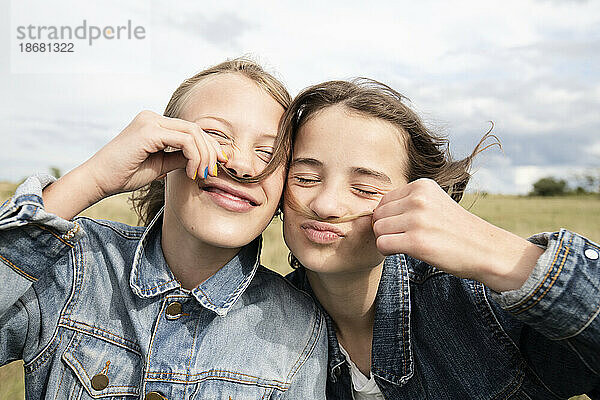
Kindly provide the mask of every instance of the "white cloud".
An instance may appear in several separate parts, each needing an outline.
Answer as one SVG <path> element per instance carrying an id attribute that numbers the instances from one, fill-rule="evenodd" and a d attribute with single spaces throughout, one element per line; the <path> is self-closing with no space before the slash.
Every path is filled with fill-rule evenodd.
<path id="1" fill-rule="evenodd" d="M 41 166 L 56 162 L 61 146 L 40 146 L 46 138 L 53 137 L 72 153 L 64 153 L 64 168 L 76 166 L 79 160 L 114 135 L 141 109 L 161 112 L 173 91 L 185 77 L 229 57 L 250 53 L 279 74 L 294 93 L 307 85 L 328 79 L 367 76 L 387 82 L 409 97 L 426 121 L 449 134 L 461 154 L 466 154 L 488 127 L 486 120 L 494 120 L 506 152 L 504 165 L 494 160 L 480 166 L 473 183 L 482 182 L 488 191 L 522 192 L 539 170 L 560 172 L 567 169 L 598 165 L 600 120 L 600 20 L 600 2 L 511 0 L 483 2 L 471 1 L 449 2 L 379 2 L 337 1 L 323 2 L 234 1 L 210 3 L 189 0 L 173 3 L 151 1 L 148 34 L 151 46 L 152 64 L 149 73 L 121 74 L 10 74 L 7 59 L 0 60 L 0 130 L 8 137 L 0 164 L 0 179 L 18 179 L 28 170 L 23 158 L 35 159 Z M 149 3 L 141 0 L 126 2 L 110 0 L 111 7 L 121 7 L 123 15 L 145 12 Z M 26 0 L 41 10 L 48 8 L 47 18 L 57 18 L 50 3 Z M 108 9 L 86 4 L 89 13 L 109 19 Z M 0 50 L 8 55 L 6 37 L 0 39 Z M 8 13 L 2 14 L 0 22 L 10 26 Z M 24 149 L 21 139 L 32 142 Z"/>
<path id="2" fill-rule="evenodd" d="M 596 157 L 598 157 L 600 164 L 600 141 L 596 141 L 596 142 L 592 144 L 588 147 L 586 148 L 586 152 Z"/>

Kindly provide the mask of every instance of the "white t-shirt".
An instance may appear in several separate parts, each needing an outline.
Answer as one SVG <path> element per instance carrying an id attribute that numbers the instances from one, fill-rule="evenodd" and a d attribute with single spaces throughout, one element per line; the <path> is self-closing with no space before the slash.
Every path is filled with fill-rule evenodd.
<path id="1" fill-rule="evenodd" d="M 350 370 L 353 388 L 353 395 L 355 400 L 385 400 L 380 390 L 375 381 L 373 374 L 368 378 L 364 375 L 354 363 L 345 349 L 340 344 L 340 349 L 342 353 L 346 358 L 350 366 Z"/>

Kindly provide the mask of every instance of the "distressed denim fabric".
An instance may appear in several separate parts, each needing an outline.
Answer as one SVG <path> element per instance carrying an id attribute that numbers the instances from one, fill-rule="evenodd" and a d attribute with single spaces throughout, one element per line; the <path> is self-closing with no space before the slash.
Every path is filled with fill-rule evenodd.
<path id="1" fill-rule="evenodd" d="M 600 267 L 598 245 L 572 232 L 563 230 L 534 236 L 530 240 L 545 249 L 530 277 L 520 289 L 497 294 L 478 282 L 454 277 L 416 259 L 401 254 L 386 257 L 375 303 L 376 311 L 372 355 L 372 374 L 386 399 L 560 399 L 584 393 L 593 399 L 600 398 Z M 338 345 L 334 322 L 326 315 L 329 341 L 329 360 L 327 390 L 327 399 L 352 399 L 349 366 Z M 296 286 L 312 293 L 304 268 L 300 268 L 287 276 Z"/>
<path id="2" fill-rule="evenodd" d="M 230 262 L 210 278 L 191 291 L 182 288 L 166 264 L 161 247 L 161 213 L 146 228 L 81 217 L 67 221 L 44 211 L 40 190 L 53 180 L 47 176 L 33 176 L 18 188 L 16 194 L 0 208 L 0 307 L 0 366 L 16 359 L 24 359 L 27 399 L 147 398 L 148 393 L 156 392 L 153 398 L 178 399 L 324 399 L 327 362 L 326 326 L 323 314 L 309 296 L 295 288 L 283 278 L 259 265 L 260 238 L 243 248 Z"/>

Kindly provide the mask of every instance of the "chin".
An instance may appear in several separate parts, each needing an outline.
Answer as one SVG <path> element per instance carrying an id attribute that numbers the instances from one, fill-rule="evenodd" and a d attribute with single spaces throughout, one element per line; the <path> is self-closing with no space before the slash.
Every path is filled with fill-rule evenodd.
<path id="1" fill-rule="evenodd" d="M 303 266 L 308 270 L 314 273 L 319 274 L 333 274 L 342 273 L 346 271 L 346 267 L 344 265 L 340 265 L 336 263 L 326 262 L 316 260 L 312 261 L 304 262 L 300 261 Z"/>
<path id="2" fill-rule="evenodd" d="M 356 272 L 362 270 L 369 270 L 378 265 L 384 260 L 384 256 L 379 253 L 374 245 L 371 246 L 363 240 L 359 242 L 352 240 L 348 242 L 338 243 L 326 246 L 317 245 L 304 238 L 302 233 L 284 225 L 284 237 L 286 244 L 295 256 L 306 269 L 315 273 L 322 274 L 337 274 L 347 272 Z"/>
<path id="3" fill-rule="evenodd" d="M 221 237 L 217 238 L 199 238 L 205 243 L 211 246 L 226 249 L 238 249 L 243 247 L 251 242 L 256 237 L 245 240 L 247 238 L 228 238 Z"/>
<path id="4" fill-rule="evenodd" d="M 196 230 L 197 234 L 195 236 L 202 241 L 213 246 L 224 248 L 240 248 L 248 244 L 258 237 L 263 231 L 264 227 L 253 225 L 250 220 L 245 224 L 240 224 L 239 221 L 231 221 L 224 218 L 219 221 L 212 221 L 204 223 Z"/>
<path id="5" fill-rule="evenodd" d="M 292 253 L 305 268 L 316 273 L 327 273 L 344 271 L 344 263 L 340 263 L 339 258 L 332 249 L 321 249 L 313 247 L 310 242 L 289 237 L 292 235 L 284 235 L 285 243 Z"/>

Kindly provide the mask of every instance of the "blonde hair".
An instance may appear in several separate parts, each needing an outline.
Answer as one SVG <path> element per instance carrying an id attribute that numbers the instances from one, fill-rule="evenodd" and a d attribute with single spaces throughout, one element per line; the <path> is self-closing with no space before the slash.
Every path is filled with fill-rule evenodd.
<path id="1" fill-rule="evenodd" d="M 168 117 L 177 118 L 181 115 L 182 110 L 190 96 L 195 85 L 208 77 L 226 73 L 238 73 L 253 81 L 283 107 L 287 109 L 291 102 L 291 97 L 282 82 L 266 71 L 257 63 L 247 58 L 242 57 L 226 61 L 204 70 L 185 80 L 173 93 L 166 107 L 163 115 Z M 145 225 L 150 222 L 164 205 L 165 199 L 164 180 L 157 180 L 150 183 L 131 195 L 130 200 L 141 224 Z M 281 153 L 286 150 L 283 145 L 284 141 L 279 134 L 274 146 L 273 156 L 263 171 L 255 177 L 245 178 L 234 176 L 225 168 L 222 169 L 234 179 L 243 182 L 257 182 L 269 175 L 276 169 L 287 156 Z"/>

